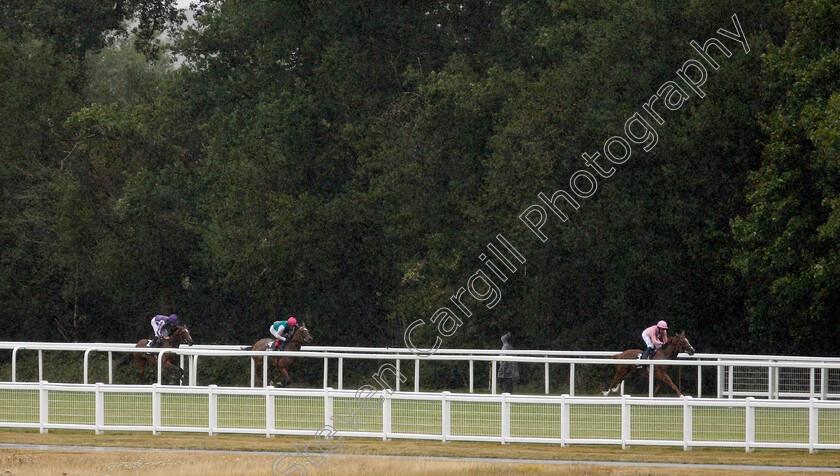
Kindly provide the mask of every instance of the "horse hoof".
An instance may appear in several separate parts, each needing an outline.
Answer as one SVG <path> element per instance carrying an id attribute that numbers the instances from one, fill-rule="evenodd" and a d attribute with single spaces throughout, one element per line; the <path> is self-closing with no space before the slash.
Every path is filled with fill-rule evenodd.
<path id="1" fill-rule="evenodd" d="M 611 390 L 606 390 L 601 392 L 603 396 L 605 396 L 609 395 L 610 391 Z"/>

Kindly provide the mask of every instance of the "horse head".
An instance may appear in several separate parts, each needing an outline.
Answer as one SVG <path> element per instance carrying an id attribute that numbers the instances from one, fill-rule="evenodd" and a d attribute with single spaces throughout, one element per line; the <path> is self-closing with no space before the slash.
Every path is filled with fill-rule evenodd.
<path id="1" fill-rule="evenodd" d="M 694 355 L 695 350 L 688 340 L 685 336 L 684 330 L 683 332 L 676 334 L 668 340 L 668 344 L 676 347 L 676 353 L 682 352 L 686 352 L 690 355 Z"/>
<path id="2" fill-rule="evenodd" d="M 295 341 L 303 340 L 303 342 L 308 343 L 312 342 L 313 339 L 308 329 L 302 321 L 297 327 L 294 338 Z"/>
<path id="3" fill-rule="evenodd" d="M 177 325 L 172 335 L 173 344 L 180 345 L 180 343 L 185 343 L 191 346 L 194 344 L 193 340 L 188 329 L 185 325 Z"/>

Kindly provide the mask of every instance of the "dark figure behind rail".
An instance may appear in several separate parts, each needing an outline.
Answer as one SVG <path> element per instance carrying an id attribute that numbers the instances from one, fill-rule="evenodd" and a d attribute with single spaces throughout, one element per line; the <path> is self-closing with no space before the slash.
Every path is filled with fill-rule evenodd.
<path id="1" fill-rule="evenodd" d="M 503 393 L 512 393 L 513 385 L 519 378 L 518 362 L 503 361 L 499 363 L 497 374 L 497 377 Z M 500 338 L 503 344 L 502 350 L 515 350 L 511 343 L 511 334 L 507 333 Z"/>

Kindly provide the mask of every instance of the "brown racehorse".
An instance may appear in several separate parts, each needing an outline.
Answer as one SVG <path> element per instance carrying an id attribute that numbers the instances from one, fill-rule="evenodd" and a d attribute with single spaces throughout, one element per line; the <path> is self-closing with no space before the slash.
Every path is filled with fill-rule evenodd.
<path id="1" fill-rule="evenodd" d="M 302 320 L 290 335 L 289 340 L 283 350 L 295 351 L 299 351 L 303 342 L 308 343 L 314 340 Z M 285 386 L 289 384 L 291 380 L 287 369 L 291 366 L 292 357 L 269 357 L 268 360 L 269 369 L 276 369 L 282 378 L 281 386 Z M 267 350 L 269 344 L 276 339 L 271 338 L 262 339 L 255 343 L 251 350 L 256 351 L 263 351 Z M 258 376 L 262 371 L 263 356 L 253 356 L 257 372 Z M 274 382 L 270 380 L 269 385 L 273 386 Z"/>
<path id="2" fill-rule="evenodd" d="M 638 374 L 648 377 L 648 364 L 641 369 L 636 369 L 636 362 L 645 362 L 637 359 L 637 355 L 643 351 L 636 349 L 630 349 L 611 357 L 615 359 L 624 359 L 636 361 L 631 364 L 617 366 L 615 375 L 607 389 L 601 393 L 606 396 L 612 391 L 618 391 L 620 383 L 630 376 Z M 695 351 L 683 332 L 671 337 L 654 353 L 652 360 L 672 360 L 681 352 L 686 352 L 690 355 L 694 355 Z M 657 382 L 653 395 L 657 395 L 663 384 L 670 386 L 678 396 L 683 396 L 679 389 L 672 381 L 667 372 L 669 366 L 658 365 L 654 367 L 654 378 Z"/>
<path id="3" fill-rule="evenodd" d="M 187 327 L 183 325 L 176 325 L 170 334 L 169 338 L 162 340 L 161 348 L 178 348 L 183 342 L 191 346 L 194 343 Z M 146 365 L 156 367 L 157 363 L 157 352 L 149 355 L 145 352 L 133 352 L 135 362 L 140 374 L 141 382 L 147 383 L 145 372 Z M 184 374 L 183 370 L 178 364 L 176 355 L 172 353 L 163 353 L 163 369 L 168 370 L 175 370 L 178 374 L 179 384 L 183 384 L 183 378 Z M 145 348 L 149 339 L 141 339 L 136 346 L 138 348 Z"/>

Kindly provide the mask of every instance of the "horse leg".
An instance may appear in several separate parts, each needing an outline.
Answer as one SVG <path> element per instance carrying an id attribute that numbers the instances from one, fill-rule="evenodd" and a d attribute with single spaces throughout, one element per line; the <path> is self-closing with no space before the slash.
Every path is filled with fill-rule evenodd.
<path id="1" fill-rule="evenodd" d="M 177 371 L 178 375 L 178 385 L 183 385 L 184 375 L 184 371 L 179 365 L 174 362 L 176 361 L 170 361 L 170 363 L 175 370 Z M 174 355 L 173 358 L 174 360 Z"/>
<path id="2" fill-rule="evenodd" d="M 630 372 L 626 371 L 625 373 L 618 382 L 615 382 L 611 389 L 611 392 L 618 392 L 620 388 L 621 383 L 626 379 Z"/>
<path id="3" fill-rule="evenodd" d="M 279 373 L 280 373 L 283 379 L 283 387 L 288 386 L 291 380 L 288 372 L 286 368 L 284 367 L 283 367 L 279 369 Z"/>
<path id="4" fill-rule="evenodd" d="M 656 396 L 657 396 L 660 390 L 661 390 L 662 384 L 661 382 L 657 382 L 657 383 L 654 389 L 653 395 Z"/>
<path id="5" fill-rule="evenodd" d="M 662 373 L 657 376 L 660 381 L 660 387 L 663 382 L 672 388 L 676 392 L 677 396 L 682 397 L 683 395 L 678 388 L 671 379 L 665 372 L 660 372 Z"/>
<path id="6" fill-rule="evenodd" d="M 184 370 L 172 360 L 168 358 L 164 361 L 164 368 L 170 371 L 170 375 L 172 371 L 177 372 L 178 380 L 178 385 L 183 385 Z"/>
<path id="7" fill-rule="evenodd" d="M 171 377 L 172 370 L 181 369 L 171 361 L 168 355 L 162 356 L 163 360 L 164 359 L 161 367 L 161 371 L 163 375 L 161 377 L 161 382 L 164 383 L 171 382 L 169 383 L 173 385 L 172 380 L 166 378 L 168 373 Z"/>
<path id="8" fill-rule="evenodd" d="M 602 395 L 607 396 L 610 392 L 614 392 L 618 390 L 620 384 L 626 376 L 627 372 L 624 366 L 618 366 L 615 375 L 606 390 L 602 391 Z"/>
<path id="9" fill-rule="evenodd" d="M 180 366 L 173 364 L 172 363 L 173 368 L 177 371 L 178 377 L 178 385 L 183 385 L 184 375 L 184 371 Z"/>
<path id="10" fill-rule="evenodd" d="M 253 382 L 255 386 L 258 386 L 257 382 L 262 382 L 262 358 L 252 357 L 254 365 L 254 373 Z"/>
<path id="11" fill-rule="evenodd" d="M 279 364 L 277 360 L 273 357 L 268 359 L 267 364 L 267 369 L 269 381 L 267 386 L 274 387 L 282 387 L 282 382 L 280 381 L 275 382 L 275 380 L 279 375 Z"/>
<path id="12" fill-rule="evenodd" d="M 618 367 L 614 376 L 607 388 L 603 392 L 602 390 L 602 395 L 606 396 L 610 394 L 613 390 L 613 388 L 617 387 L 624 378 L 623 372 L 621 367 Z"/>
<path id="13" fill-rule="evenodd" d="M 135 363 L 138 369 L 140 377 L 141 384 L 146 384 L 147 380 L 145 374 L 145 360 L 140 354 L 135 354 Z"/>

